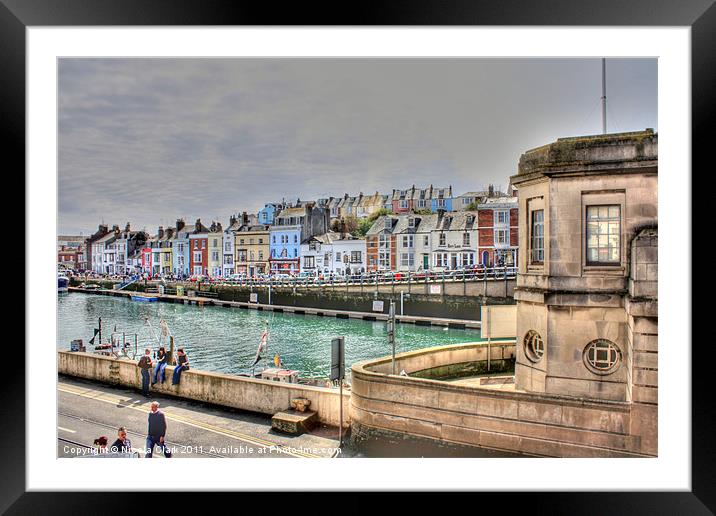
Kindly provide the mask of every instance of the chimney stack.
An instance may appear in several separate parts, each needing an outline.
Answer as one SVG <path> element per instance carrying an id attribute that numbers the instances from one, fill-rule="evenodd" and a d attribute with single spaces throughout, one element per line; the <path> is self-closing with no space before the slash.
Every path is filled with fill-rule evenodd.
<path id="1" fill-rule="evenodd" d="M 494 195 L 494 187 L 491 183 L 488 187 L 488 195 L 491 199 Z"/>
<path id="2" fill-rule="evenodd" d="M 164 235 L 164 231 L 163 226 L 159 226 L 157 235 L 159 239 L 162 239 Z"/>
<path id="3" fill-rule="evenodd" d="M 125 232 L 128 233 L 131 231 L 131 227 L 129 222 L 128 221 L 125 227 Z"/>
<path id="4" fill-rule="evenodd" d="M 183 219 L 177 219 L 176 222 L 176 232 L 178 233 L 185 227 L 185 223 Z"/>
<path id="5" fill-rule="evenodd" d="M 247 224 L 249 223 L 249 219 L 248 215 L 246 211 L 245 210 L 242 214 L 242 224 Z"/>

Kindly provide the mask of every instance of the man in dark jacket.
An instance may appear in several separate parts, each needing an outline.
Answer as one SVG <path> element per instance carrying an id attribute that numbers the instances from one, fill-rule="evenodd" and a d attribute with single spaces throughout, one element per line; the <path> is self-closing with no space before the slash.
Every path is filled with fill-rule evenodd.
<path id="1" fill-rule="evenodd" d="M 147 348 L 144 355 L 140 359 L 137 366 L 141 369 L 142 383 L 142 395 L 145 397 L 149 397 L 150 371 L 152 367 L 151 353 L 151 349 Z"/>
<path id="2" fill-rule="evenodd" d="M 118 428 L 118 437 L 116 441 L 111 445 L 110 450 L 112 452 L 124 453 L 128 453 L 132 451 L 131 446 L 131 441 L 127 437 L 126 429 L 123 427 Z"/>
<path id="3" fill-rule="evenodd" d="M 160 449 L 166 458 L 171 458 L 171 453 L 168 447 L 165 443 L 165 436 L 167 428 L 166 419 L 164 413 L 159 410 L 159 403 L 154 400 L 151 404 L 151 410 L 148 416 L 148 434 L 146 440 L 146 451 L 145 458 L 152 458 L 153 451 L 155 445 L 160 447 Z"/>

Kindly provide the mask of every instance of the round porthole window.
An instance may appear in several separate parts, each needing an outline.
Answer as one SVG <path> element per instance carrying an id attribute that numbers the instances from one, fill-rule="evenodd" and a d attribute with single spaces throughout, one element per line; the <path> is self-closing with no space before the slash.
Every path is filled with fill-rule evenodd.
<path id="1" fill-rule="evenodd" d="M 622 353 L 617 345 L 610 341 L 605 339 L 597 339 L 590 342 L 585 348 L 583 354 L 584 363 L 589 370 L 596 374 L 604 375 L 613 373 L 620 367 Z"/>
<path id="2" fill-rule="evenodd" d="M 524 338 L 524 348 L 527 358 L 534 362 L 536 362 L 540 360 L 544 354 L 544 344 L 540 335 L 535 330 L 529 330 Z"/>

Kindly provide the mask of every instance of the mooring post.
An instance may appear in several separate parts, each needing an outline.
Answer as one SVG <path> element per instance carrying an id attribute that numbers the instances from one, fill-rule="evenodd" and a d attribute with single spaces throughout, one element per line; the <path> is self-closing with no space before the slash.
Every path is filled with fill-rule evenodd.
<path id="1" fill-rule="evenodd" d="M 171 365 L 173 361 L 174 347 L 174 336 L 169 336 L 169 342 L 170 346 L 169 347 L 169 351 L 167 359 L 167 364 Z"/>

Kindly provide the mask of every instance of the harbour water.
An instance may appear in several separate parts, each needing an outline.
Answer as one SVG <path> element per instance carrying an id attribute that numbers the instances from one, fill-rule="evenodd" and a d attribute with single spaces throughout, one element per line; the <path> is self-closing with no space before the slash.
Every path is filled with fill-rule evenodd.
<path id="1" fill-rule="evenodd" d="M 387 343 L 386 322 L 297 315 L 230 308 L 163 303 L 137 303 L 123 297 L 101 296 L 78 293 L 69 293 L 58 296 L 58 334 L 57 349 L 68 350 L 71 340 L 81 338 L 87 345 L 100 316 L 103 322 L 103 336 L 105 340 L 116 326 L 117 332 L 138 333 L 140 350 L 149 345 L 154 348 L 151 331 L 145 324 L 146 316 L 158 334 L 160 318 L 166 320 L 178 347 L 184 347 L 192 366 L 199 369 L 231 374 L 248 373 L 256 353 L 261 333 L 269 322 L 269 348 L 258 368 L 271 367 L 274 354 L 279 353 L 285 367 L 298 370 L 301 377 L 327 377 L 330 369 L 330 343 L 332 337 L 345 336 L 347 369 L 354 362 L 389 355 L 391 351 Z M 396 329 L 396 353 L 438 345 L 480 341 L 480 331 L 397 324 Z"/>

